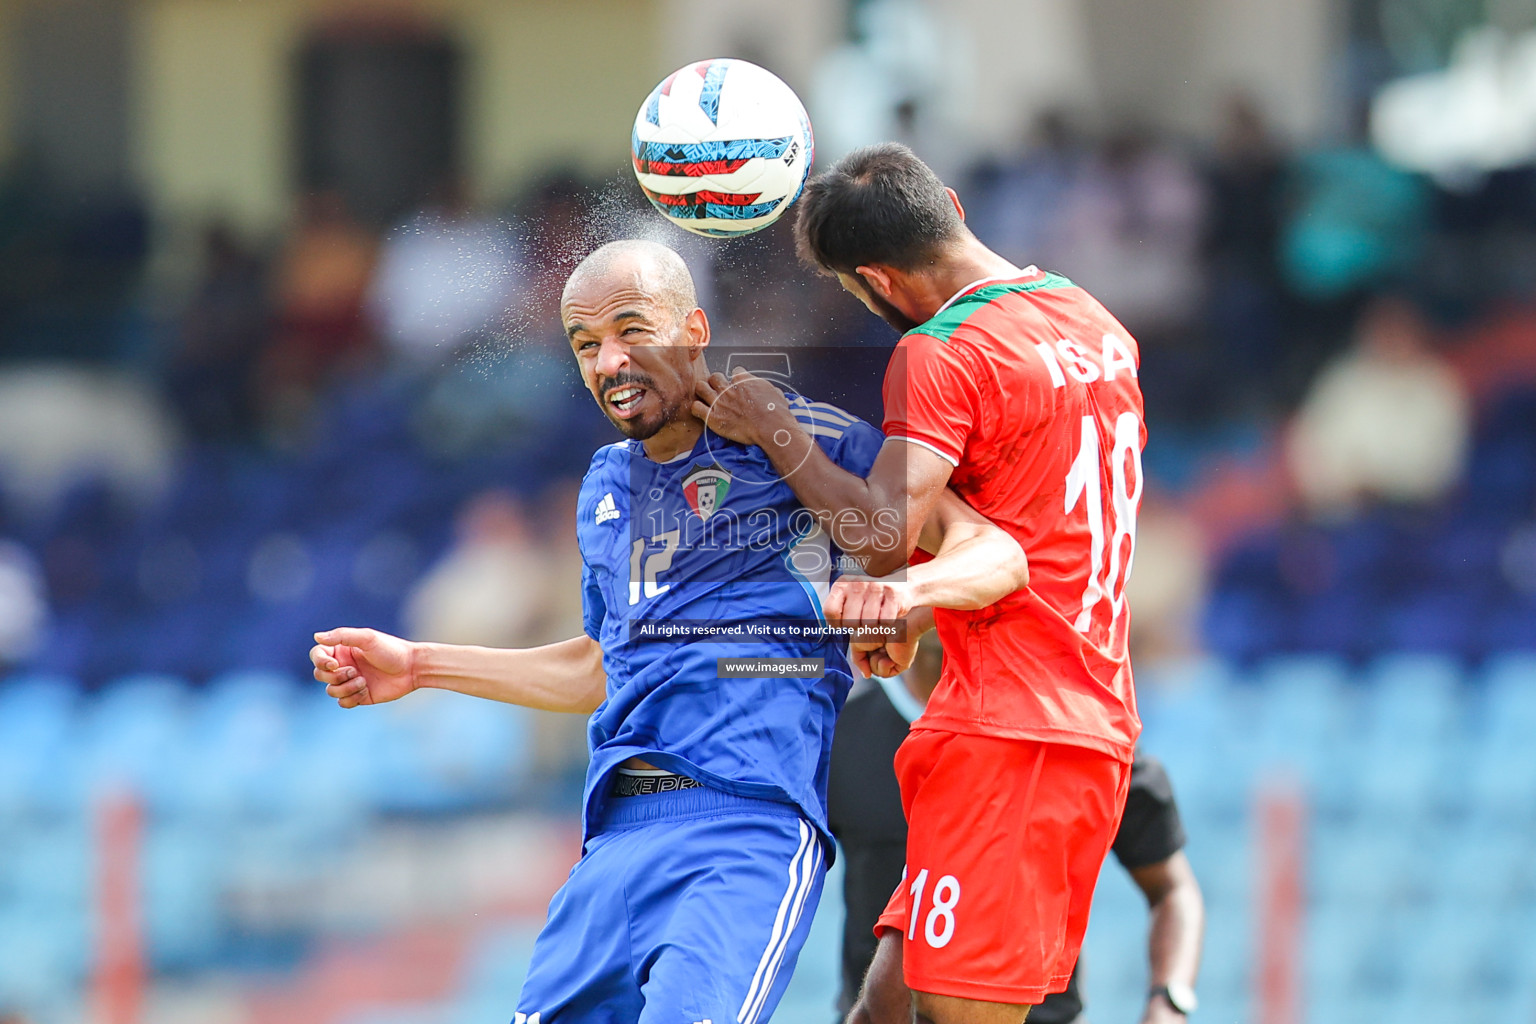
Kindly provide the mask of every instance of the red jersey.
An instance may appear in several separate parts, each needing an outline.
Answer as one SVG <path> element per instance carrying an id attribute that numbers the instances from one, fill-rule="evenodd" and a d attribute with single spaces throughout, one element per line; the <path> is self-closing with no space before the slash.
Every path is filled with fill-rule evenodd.
<path id="1" fill-rule="evenodd" d="M 1084 746 L 1130 762 L 1140 729 L 1127 644 L 1129 619 L 1123 588 L 1132 564 L 1137 513 L 1143 490 L 1141 453 L 1145 440 L 1136 344 L 1118 321 L 1090 295 L 1060 276 L 1030 268 L 1015 278 L 977 282 L 960 293 L 926 323 L 903 336 L 894 353 L 884 383 L 886 435 L 929 448 L 956 466 L 949 486 L 1020 543 L 1029 560 L 1030 586 L 983 610 L 936 610 L 934 618 L 947 655 L 941 680 L 918 724 L 930 728 Z"/>

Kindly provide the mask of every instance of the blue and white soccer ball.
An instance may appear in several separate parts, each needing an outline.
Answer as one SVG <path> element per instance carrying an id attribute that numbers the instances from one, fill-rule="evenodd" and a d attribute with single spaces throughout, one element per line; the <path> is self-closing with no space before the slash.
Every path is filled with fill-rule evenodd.
<path id="1" fill-rule="evenodd" d="M 633 165 L 641 187 L 653 205 L 678 227 L 707 236 L 735 236 L 757 231 L 774 222 L 800 196 L 813 160 L 813 137 L 808 115 L 793 90 L 775 75 L 747 61 L 716 58 L 691 64 L 666 77 L 650 94 L 637 115 L 632 140 Z"/>

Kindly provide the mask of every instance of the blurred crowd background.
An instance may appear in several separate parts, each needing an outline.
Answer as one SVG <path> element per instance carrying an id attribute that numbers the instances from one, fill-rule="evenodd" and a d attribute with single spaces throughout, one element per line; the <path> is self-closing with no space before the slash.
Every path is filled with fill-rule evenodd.
<path id="1" fill-rule="evenodd" d="M 1536 749 L 1523 730 L 1536 716 L 1536 0 L 846 0 L 392 0 L 3 0 L 0 25 L 0 1019 L 431 1024 L 506 1019 L 546 901 L 574 856 L 584 723 L 439 695 L 346 714 L 330 706 L 306 672 L 310 632 L 338 624 L 370 625 L 419 639 L 516 646 L 567 638 L 580 629 L 574 491 L 592 450 L 614 436 L 578 379 L 555 308 L 566 272 L 597 243 L 638 234 L 675 244 L 692 265 L 719 344 L 798 352 L 796 387 L 872 416 L 886 327 L 795 261 L 788 223 L 727 243 L 682 236 L 643 206 L 624 161 L 633 112 L 657 79 L 689 59 L 739 55 L 774 69 L 804 96 L 817 129 L 818 167 L 865 141 L 906 140 L 960 192 L 975 232 L 1010 259 L 1059 271 L 1098 295 L 1140 341 L 1150 443 L 1131 602 L 1146 747 L 1170 765 L 1211 911 L 1202 1020 L 1536 1022 Z M 1146 984 L 1138 896 L 1108 871 L 1090 937 L 1087 991 L 1092 1019 L 1134 1021 Z M 780 1020 L 830 1021 L 838 907 L 826 901 Z M 1302 808 L 1299 919 L 1276 907 L 1269 806 Z M 1264 980 L 1278 955 L 1289 997 Z"/>

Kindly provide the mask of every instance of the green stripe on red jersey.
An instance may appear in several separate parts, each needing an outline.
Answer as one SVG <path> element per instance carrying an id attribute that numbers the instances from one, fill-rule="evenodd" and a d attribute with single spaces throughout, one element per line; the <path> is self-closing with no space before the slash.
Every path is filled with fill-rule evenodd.
<path id="1" fill-rule="evenodd" d="M 1070 280 L 1058 274 L 1046 272 L 1042 276 L 1026 281 L 1001 282 L 987 285 L 962 295 L 928 321 L 907 333 L 926 335 L 945 341 L 974 314 L 991 302 L 1005 295 L 1031 292 L 1041 290 L 1076 287 Z"/>

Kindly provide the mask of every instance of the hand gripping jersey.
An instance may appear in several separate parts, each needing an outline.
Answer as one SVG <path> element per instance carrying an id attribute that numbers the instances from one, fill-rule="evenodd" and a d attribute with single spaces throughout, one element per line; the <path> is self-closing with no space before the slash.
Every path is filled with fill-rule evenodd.
<path id="1" fill-rule="evenodd" d="M 805 628 L 823 623 L 822 602 L 836 571 L 839 553 L 759 448 L 739 445 L 706 431 L 688 454 L 663 465 L 648 459 L 640 442 L 615 443 L 597 451 L 581 487 L 578 508 L 586 632 L 602 644 L 608 695 L 589 721 L 590 761 L 584 805 L 587 834 L 592 835 L 614 767 L 632 756 L 731 794 L 797 805 L 825 835 L 828 758 L 835 717 L 852 682 L 844 642 Z M 885 437 L 875 428 L 832 406 L 789 396 L 796 416 L 834 462 L 860 476 L 867 474 Z M 825 675 L 818 678 L 717 678 L 717 658 L 824 658 Z M 710 638 L 709 629 L 736 627 L 728 639 Z"/>
<path id="2" fill-rule="evenodd" d="M 980 512 L 1016 538 L 1029 558 L 1030 586 L 983 610 L 935 612 L 946 654 L 943 678 L 917 726 L 1089 747 L 1129 763 L 1140 727 L 1127 648 L 1128 618 L 1123 590 L 1134 555 L 1136 517 L 1143 490 L 1141 454 L 1145 439 L 1136 342 L 1102 305 L 1065 278 L 1030 267 L 1016 278 L 975 283 L 899 342 L 884 380 L 885 433 L 932 450 L 956 466 L 949 485 Z"/>

